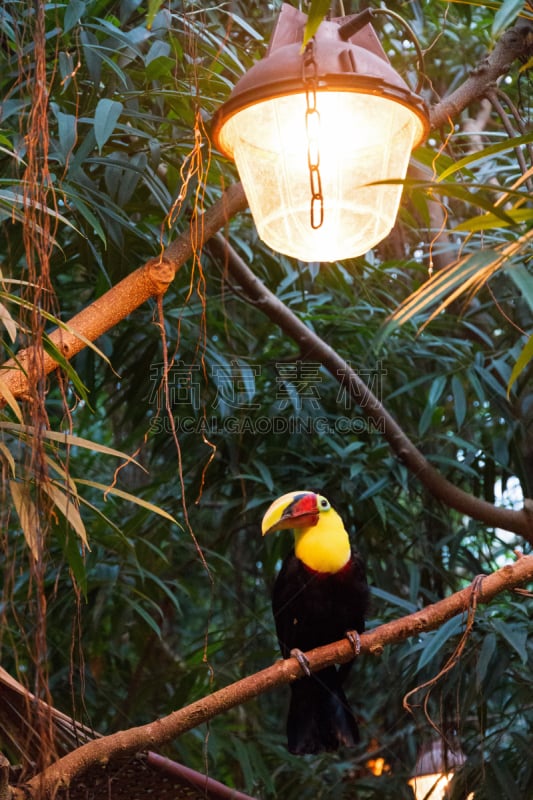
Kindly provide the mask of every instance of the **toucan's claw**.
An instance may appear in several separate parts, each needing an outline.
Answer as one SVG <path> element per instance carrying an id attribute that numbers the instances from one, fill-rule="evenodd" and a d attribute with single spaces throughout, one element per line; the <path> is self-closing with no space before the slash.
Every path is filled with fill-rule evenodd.
<path id="1" fill-rule="evenodd" d="M 290 656 L 296 659 L 302 671 L 306 677 L 310 677 L 311 673 L 309 661 L 303 652 L 297 648 L 295 648 L 290 651 Z"/>
<path id="2" fill-rule="evenodd" d="M 349 630 L 351 631 L 346 631 L 346 637 L 349 641 L 351 645 L 354 652 L 355 656 L 359 656 L 361 651 L 361 643 L 360 636 L 358 632 L 354 630 Z"/>

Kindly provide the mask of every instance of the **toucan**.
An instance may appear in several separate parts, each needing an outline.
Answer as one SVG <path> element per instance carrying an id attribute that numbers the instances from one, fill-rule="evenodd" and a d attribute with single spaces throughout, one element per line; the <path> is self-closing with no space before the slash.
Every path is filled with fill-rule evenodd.
<path id="1" fill-rule="evenodd" d="M 334 665 L 311 674 L 302 653 L 348 636 L 357 653 L 358 634 L 363 632 L 368 604 L 368 587 L 363 560 L 358 552 L 353 550 L 341 518 L 325 497 L 311 491 L 295 491 L 281 496 L 270 505 L 262 520 L 262 536 L 284 529 L 294 529 L 294 547 L 284 560 L 273 587 L 272 605 L 277 635 L 282 656 L 298 658 L 305 676 L 291 683 L 291 694 L 287 722 L 288 750 L 295 754 L 302 755 L 337 750 L 340 746 L 353 747 L 359 742 L 358 726 L 343 689 L 343 683 L 353 662 L 349 662 L 338 667 Z"/>

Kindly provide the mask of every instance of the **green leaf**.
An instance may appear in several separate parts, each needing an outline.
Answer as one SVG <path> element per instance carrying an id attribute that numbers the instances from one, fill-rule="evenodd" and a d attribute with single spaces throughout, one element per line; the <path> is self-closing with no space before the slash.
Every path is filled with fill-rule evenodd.
<path id="1" fill-rule="evenodd" d="M 264 38 L 262 34 L 251 26 L 246 20 L 234 12 L 228 10 L 228 16 L 241 27 L 253 38 L 260 41 Z"/>
<path id="2" fill-rule="evenodd" d="M 527 648 L 528 628 L 524 625 L 520 625 L 511 623 L 507 623 L 500 619 L 493 620 L 494 627 L 501 637 L 505 639 L 510 646 L 519 656 L 523 664 L 527 664 L 528 656 Z"/>
<path id="3" fill-rule="evenodd" d="M 329 11 L 331 4 L 331 0 L 312 0 L 308 13 L 308 18 L 305 26 L 303 40 L 302 51 L 307 44 L 314 36 L 323 20 Z"/>
<path id="4" fill-rule="evenodd" d="M 498 37 L 501 33 L 513 23 L 523 8 L 524 4 L 524 0 L 504 0 L 494 17 L 491 34 L 494 38 Z"/>
<path id="5" fill-rule="evenodd" d="M 490 766 L 496 778 L 497 783 L 499 787 L 498 800 L 516 800 L 523 795 L 509 770 L 507 764 L 494 758 L 490 761 Z"/>
<path id="6" fill-rule="evenodd" d="M 509 398 L 512 387 L 522 372 L 533 358 L 533 333 L 527 341 L 519 355 L 513 368 L 507 385 L 507 397 Z"/>
<path id="7" fill-rule="evenodd" d="M 472 183 L 467 186 L 450 182 L 448 183 L 440 183 L 428 185 L 427 190 L 430 196 L 437 194 L 442 195 L 461 200 L 467 204 L 480 207 L 505 222 L 509 225 L 514 223 L 512 217 L 500 206 L 488 199 L 484 190 L 494 191 L 494 187 L 489 184 L 476 183 Z M 507 195 L 512 196 L 518 195 L 520 199 L 523 199 L 523 194 L 509 190 Z"/>
<path id="8" fill-rule="evenodd" d="M 71 200 L 73 205 L 79 213 L 85 220 L 91 228 L 98 236 L 105 246 L 106 243 L 106 236 L 100 223 L 96 216 L 92 212 L 83 200 L 70 187 L 67 191 L 63 185 L 63 190 L 68 198 Z"/>
<path id="9" fill-rule="evenodd" d="M 451 175 L 473 164 L 481 163 L 495 155 L 497 155 L 533 142 L 533 132 L 519 137 L 506 138 L 502 141 L 486 147 L 482 150 L 478 151 L 458 160 L 451 164 L 438 175 L 437 180 L 439 182 L 443 181 Z"/>
<path id="10" fill-rule="evenodd" d="M 89 405 L 89 398 L 87 389 L 79 377 L 76 371 L 69 360 L 65 358 L 59 348 L 51 340 L 46 334 L 42 337 L 43 348 L 57 363 L 64 371 L 71 382 L 79 396 Z"/>
<path id="11" fill-rule="evenodd" d="M 23 207 L 29 204 L 24 198 L 22 194 L 7 190 L 0 190 L 0 202 L 5 201 L 9 208 L 13 209 L 13 205 Z M 38 203 L 32 203 L 35 209 L 42 210 L 51 217 L 61 222 L 81 235 L 83 235 L 69 220 L 62 215 L 57 213 L 55 209 L 37 202 Z M 23 223 L 25 219 L 22 214 L 19 218 Z"/>
<path id="12" fill-rule="evenodd" d="M 523 298 L 527 303 L 533 312 L 533 275 L 528 271 L 526 267 L 521 264 L 513 264 L 505 269 L 505 274 L 509 276 L 515 285 L 519 290 Z"/>
<path id="13" fill-rule="evenodd" d="M 489 633 L 484 638 L 478 658 L 476 666 L 476 682 L 478 690 L 482 685 L 492 658 L 496 649 L 497 641 L 496 635 L 493 633 Z"/>
<path id="14" fill-rule="evenodd" d="M 436 379 L 432 381 L 429 392 L 428 399 L 428 403 L 431 407 L 435 407 L 440 399 L 446 385 L 447 379 L 446 375 L 438 375 Z"/>
<path id="15" fill-rule="evenodd" d="M 85 599 L 87 599 L 87 571 L 84 558 L 81 551 L 77 537 L 70 535 L 67 530 L 64 540 L 64 550 L 67 560 L 70 569 L 74 580 L 81 590 Z"/>
<path id="16" fill-rule="evenodd" d="M 506 214 L 512 222 L 505 220 L 494 214 L 490 213 L 475 216 L 465 220 L 454 227 L 453 231 L 476 232 L 501 228 L 510 227 L 512 223 L 516 225 L 533 220 L 533 209 L 521 208 L 515 209 L 507 209 Z"/>
<path id="17" fill-rule="evenodd" d="M 160 9 L 163 4 L 164 0 L 148 0 L 148 3 L 146 19 L 146 27 L 150 30 L 156 15 Z"/>
<path id="18" fill-rule="evenodd" d="M 97 144 L 100 152 L 105 144 L 113 133 L 117 122 L 123 109 L 123 103 L 106 98 L 102 98 L 98 103 L 95 111 L 94 120 L 94 130 Z"/>
<path id="19" fill-rule="evenodd" d="M 166 56 L 159 56 L 150 61 L 146 68 L 146 77 L 150 80 L 161 80 L 172 75 L 174 70 L 176 69 L 176 60 Z"/>
<path id="20" fill-rule="evenodd" d="M 466 398 L 462 382 L 458 376 L 454 375 L 451 380 L 452 392 L 454 400 L 454 411 L 458 428 L 461 428 L 465 418 L 467 407 Z"/>
<path id="21" fill-rule="evenodd" d="M 156 634 L 158 638 L 161 638 L 161 628 L 153 618 L 143 607 L 140 603 L 134 600 L 125 593 L 123 596 L 124 601 L 129 604 L 134 611 L 152 630 Z"/>
<path id="22" fill-rule="evenodd" d="M 65 33 L 71 30 L 79 21 L 83 15 L 86 9 L 86 3 L 81 0 L 70 0 L 65 11 L 64 20 L 64 31 Z"/>
<path id="23" fill-rule="evenodd" d="M 431 662 L 444 648 L 449 639 L 459 633 L 464 625 L 463 615 L 457 615 L 442 625 L 440 629 L 435 632 L 426 634 L 423 639 L 424 645 L 417 667 L 417 672 Z"/>
<path id="24" fill-rule="evenodd" d="M 74 148 L 77 138 L 77 119 L 75 115 L 66 114 L 56 109 L 55 113 L 58 123 L 59 142 L 62 154 L 66 160 Z"/>
<path id="25" fill-rule="evenodd" d="M 392 605 L 397 607 L 410 614 L 416 612 L 417 608 L 416 604 L 410 602 L 404 599 L 373 585 L 370 590 L 372 595 L 379 598 Z"/>

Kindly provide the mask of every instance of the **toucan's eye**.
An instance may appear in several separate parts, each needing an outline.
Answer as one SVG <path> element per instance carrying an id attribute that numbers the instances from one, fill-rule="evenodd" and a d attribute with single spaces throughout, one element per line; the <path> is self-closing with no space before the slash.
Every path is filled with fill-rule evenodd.
<path id="1" fill-rule="evenodd" d="M 322 511 L 326 511 L 330 509 L 330 504 L 326 498 L 321 496 L 318 496 L 317 501 L 319 510 Z"/>

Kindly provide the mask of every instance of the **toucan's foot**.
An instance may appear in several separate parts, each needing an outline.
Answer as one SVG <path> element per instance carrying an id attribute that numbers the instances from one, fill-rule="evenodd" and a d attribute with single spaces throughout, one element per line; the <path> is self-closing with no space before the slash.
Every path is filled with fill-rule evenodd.
<path id="1" fill-rule="evenodd" d="M 346 631 L 346 637 L 349 641 L 356 656 L 359 656 L 361 651 L 361 643 L 360 636 L 358 632 L 354 630 Z"/>
<path id="2" fill-rule="evenodd" d="M 311 672 L 309 662 L 307 658 L 301 650 L 295 648 L 290 651 L 290 656 L 296 659 L 306 677 L 311 677 Z"/>

